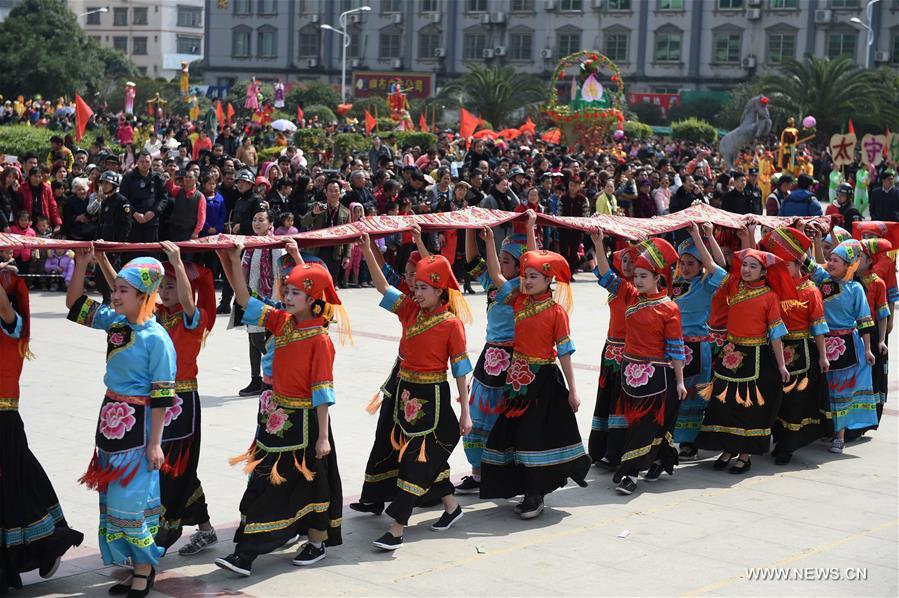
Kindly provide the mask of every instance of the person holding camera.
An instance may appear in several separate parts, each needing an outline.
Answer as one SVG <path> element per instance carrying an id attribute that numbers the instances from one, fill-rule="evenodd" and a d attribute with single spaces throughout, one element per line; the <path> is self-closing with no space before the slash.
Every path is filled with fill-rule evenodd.
<path id="1" fill-rule="evenodd" d="M 311 230 L 322 229 L 349 223 L 350 219 L 350 210 L 341 204 L 341 188 L 339 180 L 333 179 L 327 182 L 325 186 L 326 203 L 313 203 L 311 210 L 301 220 L 303 230 Z M 350 262 L 350 244 L 341 244 L 333 246 L 313 249 L 309 252 L 316 255 L 324 262 L 335 281 L 341 280 L 340 273 Z"/>

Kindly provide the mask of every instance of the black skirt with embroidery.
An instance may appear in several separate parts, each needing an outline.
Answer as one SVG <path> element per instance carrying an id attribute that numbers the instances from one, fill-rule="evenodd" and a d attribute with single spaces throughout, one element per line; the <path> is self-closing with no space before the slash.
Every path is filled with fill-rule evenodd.
<path id="1" fill-rule="evenodd" d="M 621 444 L 625 430 L 617 425 L 618 421 L 614 418 L 610 420 L 610 415 L 615 412 L 620 395 L 621 385 L 621 361 L 623 353 L 623 342 L 611 342 L 607 341 L 603 349 L 601 365 L 595 404 L 588 444 L 588 453 L 592 462 L 598 462 L 604 458 L 610 463 L 616 466 L 620 458 L 620 452 L 608 449 Z"/>
<path id="2" fill-rule="evenodd" d="M 732 454 L 745 453 L 761 455 L 767 453 L 770 447 L 771 429 L 779 411 L 783 392 L 783 383 L 770 345 L 741 345 L 728 341 L 715 361 L 713 380 L 702 395 L 709 401 L 696 443 L 697 448 L 727 452 Z"/>
<path id="3" fill-rule="evenodd" d="M 181 537 L 184 526 L 193 526 L 210 521 L 204 492 L 197 474 L 199 460 L 201 436 L 200 430 L 201 420 L 200 398 L 196 390 L 179 391 L 173 407 L 167 408 L 162 446 L 167 462 L 160 475 L 160 497 L 164 512 L 160 519 L 160 527 L 155 539 L 157 545 L 167 549 Z"/>
<path id="4" fill-rule="evenodd" d="M 621 390 L 616 415 L 626 423 L 626 429 L 620 450 L 616 450 L 621 456 L 613 481 L 617 483 L 624 476 L 637 476 L 639 472 L 647 470 L 654 461 L 660 463 L 665 471 L 671 475 L 678 462 L 678 453 L 674 446 L 672 435 L 677 419 L 680 403 L 678 399 L 673 368 L 663 363 L 640 362 L 625 358 L 622 363 Z"/>
<path id="5" fill-rule="evenodd" d="M 501 413 L 489 436 L 482 458 L 480 498 L 510 498 L 521 494 L 542 496 L 566 485 L 569 479 L 583 487 L 587 485 L 585 479 L 591 464 L 590 458 L 585 451 L 575 416 L 568 402 L 568 391 L 560 369 L 555 364 L 537 365 L 515 360 L 509 370 L 504 400 L 501 406 Z"/>
<path id="6" fill-rule="evenodd" d="M 449 456 L 460 439 L 458 419 L 452 407 L 449 384 L 437 374 L 432 381 L 411 382 L 413 377 L 399 376 L 389 413 L 384 411 L 389 401 L 385 398 L 381 413 L 390 426 L 383 427 L 379 418 L 378 437 L 367 467 L 361 500 L 368 503 L 391 503 L 385 512 L 401 524 L 406 525 L 415 506 L 432 503 L 440 498 L 454 493 L 454 487 L 450 480 Z M 423 374 L 424 379 L 433 375 Z"/>
<path id="7" fill-rule="evenodd" d="M 272 401 L 270 390 L 261 395 L 256 438 L 246 454 L 232 460 L 233 464 L 244 462 L 249 479 L 240 504 L 241 521 L 234 535 L 237 554 L 250 560 L 279 548 L 296 535 L 308 535 L 309 530 L 327 531 L 327 546 L 342 545 L 341 527 L 343 498 L 334 438 L 329 426 L 331 453 L 321 460 L 314 456 L 319 429 L 315 408 L 289 409 Z"/>
<path id="8" fill-rule="evenodd" d="M 790 381 L 785 385 L 780 408 L 772 429 L 777 453 L 791 453 L 815 441 L 825 435 L 828 429 L 826 414 L 829 404 L 827 377 L 821 374 L 818 363 L 819 355 L 817 347 L 810 338 L 793 340 L 785 339 L 783 345 L 786 366 L 791 375 Z"/>
<path id="9" fill-rule="evenodd" d="M 29 449 L 22 420 L 17 410 L 0 408 L 0 594 L 5 594 L 8 588 L 22 588 L 21 573 L 37 569 L 49 570 L 56 560 L 72 547 L 80 545 L 84 534 L 69 528 L 51 482 L 41 465 Z"/>

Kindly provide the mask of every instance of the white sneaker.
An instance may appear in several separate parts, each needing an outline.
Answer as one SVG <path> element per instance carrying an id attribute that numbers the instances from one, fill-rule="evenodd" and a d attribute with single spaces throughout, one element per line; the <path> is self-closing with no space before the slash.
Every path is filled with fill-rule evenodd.
<path id="1" fill-rule="evenodd" d="M 839 454 L 843 453 L 843 450 L 845 445 L 844 441 L 834 437 L 830 448 L 830 452 L 835 454 Z"/>

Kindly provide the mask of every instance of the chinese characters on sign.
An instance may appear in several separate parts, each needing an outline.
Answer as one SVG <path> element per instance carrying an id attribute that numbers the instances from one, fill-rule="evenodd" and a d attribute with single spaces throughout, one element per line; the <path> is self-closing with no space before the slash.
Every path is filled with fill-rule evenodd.
<path id="1" fill-rule="evenodd" d="M 399 79 L 404 92 L 411 98 L 429 98 L 433 92 L 433 74 L 427 73 L 392 72 L 354 72 L 352 85 L 354 97 L 367 97 L 375 95 L 386 95 L 390 90 L 391 82 Z"/>
<path id="2" fill-rule="evenodd" d="M 867 134 L 862 138 L 861 145 L 862 148 L 861 155 L 862 162 L 867 165 L 874 166 L 878 166 L 883 160 L 883 151 L 887 144 L 887 139 L 885 135 L 875 135 Z"/>
<path id="3" fill-rule="evenodd" d="M 855 147 L 857 141 L 854 132 L 847 134 L 836 134 L 831 137 L 830 142 L 830 148 L 833 164 L 837 166 L 842 166 L 850 164 L 854 158 Z"/>
<path id="4" fill-rule="evenodd" d="M 887 137 L 887 156 L 890 162 L 894 164 L 899 163 L 899 134 L 890 132 L 890 133 Z"/>

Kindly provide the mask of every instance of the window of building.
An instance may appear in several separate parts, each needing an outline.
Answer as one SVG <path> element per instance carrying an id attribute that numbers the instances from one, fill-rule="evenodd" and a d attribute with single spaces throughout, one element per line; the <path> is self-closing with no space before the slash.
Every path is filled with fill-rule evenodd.
<path id="1" fill-rule="evenodd" d="M 798 0 L 771 0 L 771 9 L 776 10 L 798 9 Z"/>
<path id="2" fill-rule="evenodd" d="M 113 22 L 114 26 L 128 26 L 128 8 L 117 7 L 113 9 Z"/>
<path id="3" fill-rule="evenodd" d="M 134 37 L 132 40 L 132 55 L 147 55 L 147 37 Z"/>
<path id="4" fill-rule="evenodd" d="M 441 37 L 439 31 L 429 30 L 420 32 L 418 38 L 418 55 L 420 59 L 431 59 L 436 57 L 436 50 L 440 45 L 440 41 Z"/>
<path id="5" fill-rule="evenodd" d="M 485 12 L 487 11 L 487 0 L 466 0 L 466 12 L 470 13 Z"/>
<path id="6" fill-rule="evenodd" d="M 360 58 L 363 36 L 361 28 L 356 27 L 352 27 L 347 30 L 350 36 L 350 45 L 347 50 L 349 58 Z"/>
<path id="7" fill-rule="evenodd" d="M 277 57 L 277 30 L 273 27 L 265 26 L 257 29 L 257 57 L 271 59 Z"/>
<path id="8" fill-rule="evenodd" d="M 318 57 L 321 43 L 321 37 L 320 29 L 312 27 L 307 27 L 300 30 L 298 38 L 298 57 Z"/>
<path id="9" fill-rule="evenodd" d="M 607 5 L 607 11 L 631 11 L 631 0 L 608 0 Z"/>
<path id="10" fill-rule="evenodd" d="M 180 35 L 176 37 L 177 53 L 182 54 L 199 55 L 201 54 L 202 38 L 190 36 L 182 36 Z"/>
<path id="11" fill-rule="evenodd" d="M 579 51 L 581 50 L 581 31 L 568 31 L 566 32 L 561 32 L 557 34 L 557 44 L 559 56 L 564 57 Z"/>
<path id="12" fill-rule="evenodd" d="M 682 32 L 656 32 L 655 38 L 654 59 L 657 62 L 678 62 L 681 60 Z"/>
<path id="13" fill-rule="evenodd" d="M 718 10 L 739 10 L 743 8 L 743 0 L 718 0 Z"/>
<path id="14" fill-rule="evenodd" d="M 113 48 L 122 52 L 127 55 L 128 51 L 128 38 L 116 36 L 117 37 L 113 37 Z"/>
<path id="15" fill-rule="evenodd" d="M 831 0 L 831 8 L 836 9 L 858 9 L 860 6 L 860 0 Z"/>
<path id="16" fill-rule="evenodd" d="M 429 13 L 440 12 L 440 4 L 439 0 L 420 0 L 420 12 L 425 13 Z"/>
<path id="17" fill-rule="evenodd" d="M 769 33 L 767 47 L 767 61 L 769 64 L 776 65 L 782 64 L 785 58 L 795 58 L 796 35 L 792 33 Z"/>
<path id="18" fill-rule="evenodd" d="M 629 34 L 626 32 L 614 32 L 605 34 L 604 54 L 611 60 L 617 62 L 626 62 L 628 57 Z"/>
<path id="19" fill-rule="evenodd" d="M 534 0 L 512 0 L 510 8 L 511 12 L 534 12 Z"/>
<path id="20" fill-rule="evenodd" d="M 398 13 L 402 12 L 402 0 L 381 0 L 381 12 L 386 14 L 387 13 Z"/>
<path id="21" fill-rule="evenodd" d="M 250 0 L 233 0 L 233 14 L 239 16 L 247 16 L 251 14 L 251 4 Z"/>
<path id="22" fill-rule="evenodd" d="M 684 0 L 659 0 L 659 11 L 684 11 Z"/>
<path id="23" fill-rule="evenodd" d="M 508 55 L 511 60 L 533 60 L 533 33 L 530 31 L 515 31 L 510 33 L 509 38 L 509 42 Z"/>
<path id="24" fill-rule="evenodd" d="M 198 28 L 202 27 L 202 17 L 203 9 L 200 7 L 179 6 L 177 8 L 177 26 L 181 27 Z"/>
<path id="25" fill-rule="evenodd" d="M 899 63 L 899 33 L 893 37 L 892 52 L 891 61 L 895 64 Z"/>
<path id="26" fill-rule="evenodd" d="M 147 7 L 134 7 L 132 15 L 132 25 L 148 25 L 148 11 Z"/>
<path id="27" fill-rule="evenodd" d="M 278 11 L 277 0 L 258 0 L 258 15 L 277 15 Z"/>
<path id="28" fill-rule="evenodd" d="M 136 68 L 141 76 L 146 76 L 147 72 L 147 67 L 145 66 L 140 66 Z"/>
<path id="29" fill-rule="evenodd" d="M 827 56 L 832 59 L 843 57 L 855 58 L 856 44 L 856 32 L 838 32 L 836 33 L 830 33 L 827 38 Z"/>
<path id="30" fill-rule="evenodd" d="M 379 35 L 379 59 L 391 59 L 400 57 L 401 36 L 399 32 L 392 30 L 388 31 L 382 31 Z"/>
<path id="31" fill-rule="evenodd" d="M 346 12 L 346 11 L 359 8 L 365 4 L 363 0 L 341 0 L 340 7 L 340 12 Z"/>
<path id="32" fill-rule="evenodd" d="M 719 64 L 732 64 L 740 62 L 742 46 L 741 39 L 741 34 L 737 32 L 720 32 L 714 34 L 713 49 L 713 62 Z"/>
<path id="33" fill-rule="evenodd" d="M 559 9 L 563 12 L 581 12 L 583 9 L 583 0 L 560 0 Z"/>
<path id="34" fill-rule="evenodd" d="M 465 33 L 463 37 L 463 59 L 467 60 L 478 59 L 482 59 L 484 49 L 486 49 L 487 38 L 484 33 L 476 32 L 478 33 Z"/>
<path id="35" fill-rule="evenodd" d="M 251 30 L 247 27 L 237 27 L 232 32 L 232 56 L 239 58 L 247 58 L 250 56 L 251 48 Z"/>
<path id="36" fill-rule="evenodd" d="M 101 12 L 99 12 L 100 8 L 98 7 L 90 7 L 87 9 L 86 22 L 87 25 L 101 25 Z"/>

